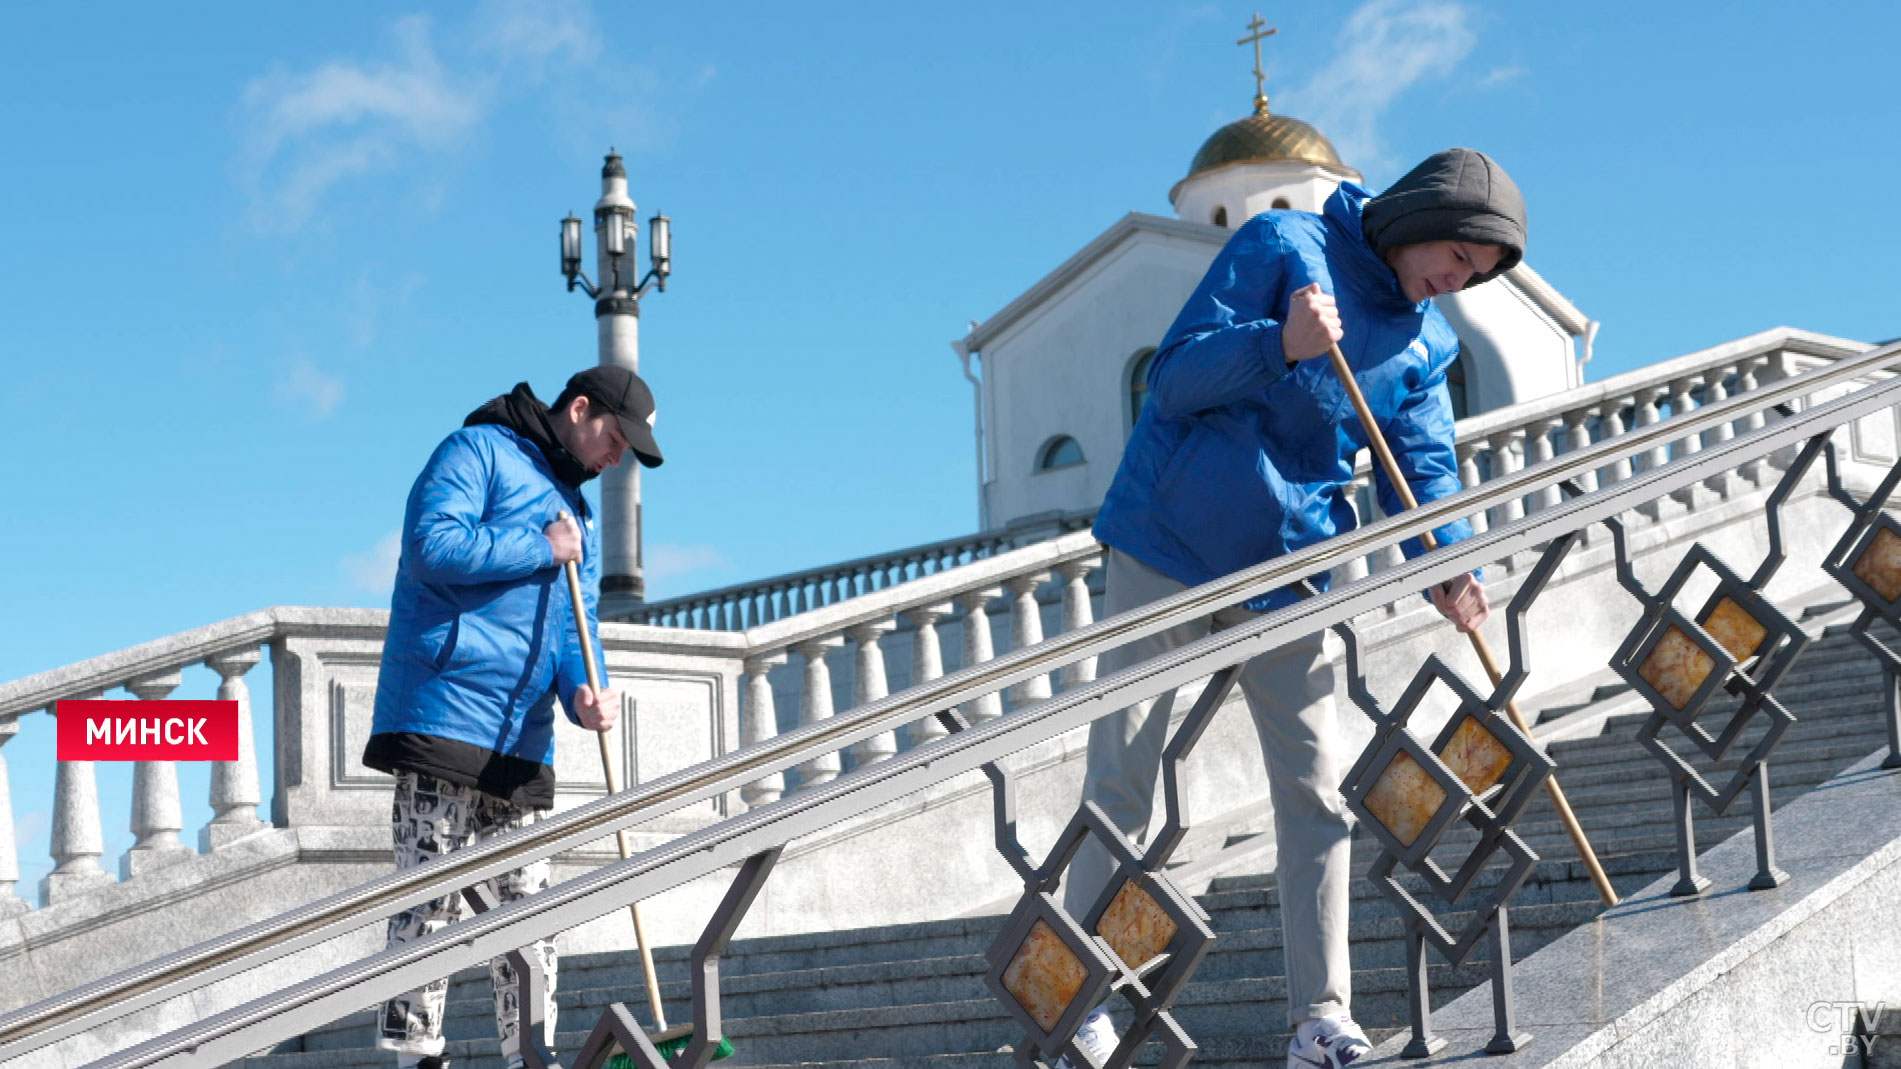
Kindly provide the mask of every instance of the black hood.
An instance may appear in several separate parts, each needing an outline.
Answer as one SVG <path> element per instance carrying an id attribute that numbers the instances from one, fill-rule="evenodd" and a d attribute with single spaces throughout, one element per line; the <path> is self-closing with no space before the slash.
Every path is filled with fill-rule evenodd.
<path id="1" fill-rule="evenodd" d="M 463 426 L 494 424 L 506 427 L 532 442 L 549 462 L 558 479 L 576 489 L 597 475 L 566 450 L 555 435 L 548 406 L 535 397 L 528 383 L 522 381 L 509 393 L 491 399 L 465 417 Z"/>
<path id="2" fill-rule="evenodd" d="M 1466 148 L 1450 148 L 1427 158 L 1364 207 L 1363 230 L 1371 247 L 1383 258 L 1389 249 L 1404 245 L 1446 240 L 1493 244 L 1505 250 L 1495 270 L 1472 278 L 1466 288 L 1492 279 L 1522 261 L 1527 238 L 1525 207 L 1520 190 L 1502 168 L 1485 154 Z"/>

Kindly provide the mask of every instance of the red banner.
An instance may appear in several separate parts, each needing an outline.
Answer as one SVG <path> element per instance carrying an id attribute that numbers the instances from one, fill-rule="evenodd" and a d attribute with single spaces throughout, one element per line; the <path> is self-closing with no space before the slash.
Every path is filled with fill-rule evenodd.
<path id="1" fill-rule="evenodd" d="M 61 700 L 56 703 L 57 736 L 56 751 L 57 760 L 124 761 L 151 760 L 180 761 L 237 760 L 239 702 L 232 700 Z"/>

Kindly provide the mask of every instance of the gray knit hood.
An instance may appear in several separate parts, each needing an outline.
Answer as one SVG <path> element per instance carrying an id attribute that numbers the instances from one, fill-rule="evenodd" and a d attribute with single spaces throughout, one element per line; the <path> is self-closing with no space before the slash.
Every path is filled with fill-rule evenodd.
<path id="1" fill-rule="evenodd" d="M 1518 187 L 1499 165 L 1483 153 L 1464 148 L 1450 148 L 1428 157 L 1364 207 L 1363 229 L 1370 245 L 1383 258 L 1389 249 L 1403 245 L 1446 240 L 1485 243 L 1505 249 L 1495 271 L 1471 278 L 1466 288 L 1488 281 L 1522 261 L 1527 235 L 1524 201 Z"/>

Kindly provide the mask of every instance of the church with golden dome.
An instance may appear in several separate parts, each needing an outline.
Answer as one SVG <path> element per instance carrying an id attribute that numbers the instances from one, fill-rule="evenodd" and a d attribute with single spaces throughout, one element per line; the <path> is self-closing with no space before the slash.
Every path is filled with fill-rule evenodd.
<path id="1" fill-rule="evenodd" d="M 1167 193 L 1174 217 L 1131 211 L 1016 298 L 951 343 L 972 386 L 981 524 L 986 531 L 1094 510 L 1107 491 L 1144 400 L 1149 356 L 1235 227 L 1263 211 L 1318 211 L 1341 181 L 1365 182 L 1322 132 L 1305 121 L 1272 111 L 1260 62 L 1260 40 L 1274 33 L 1257 16 L 1239 43 L 1255 45 L 1255 92 L 1250 113 L 1215 130 L 1194 153 L 1183 176 Z M 1580 385 L 1597 325 L 1523 263 L 1488 284 L 1434 299 L 1461 340 L 1461 353 L 1449 376 L 1454 409 L 1461 418 L 1517 405 Z"/>

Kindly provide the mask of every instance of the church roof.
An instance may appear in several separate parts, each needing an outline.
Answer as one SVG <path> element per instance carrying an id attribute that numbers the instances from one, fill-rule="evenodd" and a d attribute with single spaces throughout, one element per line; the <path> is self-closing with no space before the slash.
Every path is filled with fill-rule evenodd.
<path id="1" fill-rule="evenodd" d="M 1204 142 L 1191 161 L 1188 178 L 1231 163 L 1250 162 L 1301 162 L 1319 165 L 1345 173 L 1350 173 L 1327 138 L 1312 126 L 1298 119 L 1270 113 L 1265 96 L 1256 96 L 1254 114 L 1223 126 Z"/>

